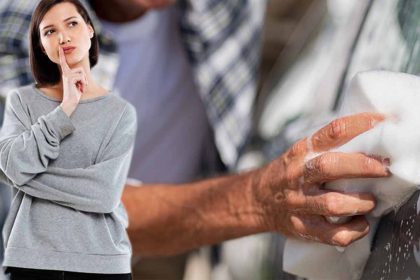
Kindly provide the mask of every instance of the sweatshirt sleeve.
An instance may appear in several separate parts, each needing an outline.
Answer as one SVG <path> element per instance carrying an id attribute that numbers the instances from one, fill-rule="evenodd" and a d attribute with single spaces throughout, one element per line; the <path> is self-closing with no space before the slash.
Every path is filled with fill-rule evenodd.
<path id="1" fill-rule="evenodd" d="M 45 171 L 48 167 L 49 161 L 57 158 L 59 154 L 59 148 L 61 140 L 74 131 L 75 129 L 70 119 L 62 110 L 59 106 L 49 113 L 38 118 L 37 122 L 32 124 L 27 111 L 18 93 L 12 91 L 7 98 L 6 102 L 3 126 L 0 131 L 0 168 L 8 179 L 15 184 L 22 185 L 29 181 L 38 174 Z"/>
<path id="2" fill-rule="evenodd" d="M 109 142 L 103 150 L 97 163 L 86 168 L 64 169 L 62 168 L 50 167 L 43 173 L 38 175 L 23 185 L 15 185 L 15 187 L 32 196 L 52 201 L 58 204 L 73 208 L 81 211 L 97 213 L 111 213 L 118 207 L 126 180 L 131 161 L 132 154 L 137 126 L 135 109 L 131 106 L 127 106 Z"/>

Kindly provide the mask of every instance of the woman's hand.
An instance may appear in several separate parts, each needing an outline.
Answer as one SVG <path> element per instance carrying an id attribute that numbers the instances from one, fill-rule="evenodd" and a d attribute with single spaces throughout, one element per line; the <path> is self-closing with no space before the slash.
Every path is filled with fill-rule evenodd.
<path id="1" fill-rule="evenodd" d="M 62 72 L 63 94 L 63 99 L 61 105 L 60 105 L 65 113 L 69 116 L 74 112 L 88 83 L 86 75 L 84 69 L 81 67 L 72 69 L 68 66 L 63 49 L 59 46 L 59 54 L 60 64 Z"/>
<path id="2" fill-rule="evenodd" d="M 335 120 L 317 132 L 311 137 L 302 140 L 293 145 L 289 151 L 265 167 L 259 170 L 254 190 L 257 205 L 262 208 L 262 221 L 269 230 L 280 232 L 287 236 L 300 238 L 340 246 L 346 246 L 366 235 L 369 230 L 369 224 L 363 215 L 369 213 L 375 207 L 375 198 L 369 193 L 345 193 L 323 189 L 323 184 L 336 180 L 354 178 L 370 178 L 385 177 L 390 175 L 386 165 L 382 160 L 360 153 L 352 153 L 330 152 L 329 150 L 342 145 L 362 133 L 370 129 L 377 123 L 384 119 L 383 115 L 372 113 L 363 113 Z M 348 222 L 340 225 L 332 224 L 325 219 L 330 216 L 338 217 L 349 216 L 355 216 Z"/>

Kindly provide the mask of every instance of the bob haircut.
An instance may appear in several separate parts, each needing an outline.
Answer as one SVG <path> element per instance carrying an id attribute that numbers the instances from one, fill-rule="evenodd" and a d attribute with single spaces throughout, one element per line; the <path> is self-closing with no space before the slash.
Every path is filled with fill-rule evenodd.
<path id="1" fill-rule="evenodd" d="M 98 39 L 91 19 L 87 11 L 79 0 L 41 0 L 33 14 L 30 27 L 29 39 L 30 43 L 30 48 L 29 52 L 31 69 L 35 80 L 38 86 L 54 85 L 60 82 L 61 76 L 58 65 L 51 61 L 43 51 L 40 38 L 39 26 L 46 13 L 54 6 L 58 4 L 67 2 L 73 4 L 86 23 L 91 25 L 94 31 L 93 37 L 91 39 L 91 47 L 89 51 L 89 57 L 90 67 L 92 68 L 97 64 L 99 48 Z"/>

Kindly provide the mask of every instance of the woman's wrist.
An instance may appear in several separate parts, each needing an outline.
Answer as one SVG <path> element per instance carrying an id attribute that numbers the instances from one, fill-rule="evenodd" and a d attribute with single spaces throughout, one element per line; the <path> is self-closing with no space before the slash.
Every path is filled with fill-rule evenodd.
<path id="1" fill-rule="evenodd" d="M 75 109 L 77 107 L 75 106 L 74 105 L 62 102 L 60 105 L 61 108 L 65 114 L 69 117 L 71 116 Z"/>

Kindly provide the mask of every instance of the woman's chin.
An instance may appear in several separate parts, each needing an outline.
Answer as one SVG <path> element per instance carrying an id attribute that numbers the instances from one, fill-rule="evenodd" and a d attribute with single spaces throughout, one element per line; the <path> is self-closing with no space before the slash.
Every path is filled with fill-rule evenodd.
<path id="1" fill-rule="evenodd" d="M 79 63 L 80 61 L 80 59 L 74 55 L 73 54 L 70 54 L 66 55 L 66 60 L 68 65 L 71 66 Z"/>

